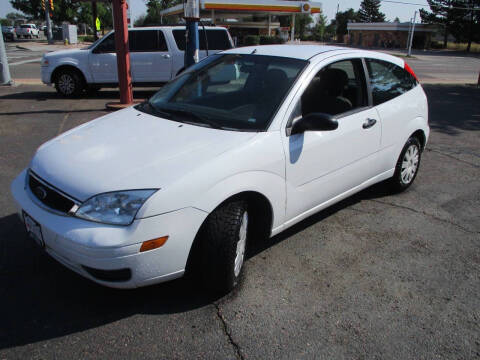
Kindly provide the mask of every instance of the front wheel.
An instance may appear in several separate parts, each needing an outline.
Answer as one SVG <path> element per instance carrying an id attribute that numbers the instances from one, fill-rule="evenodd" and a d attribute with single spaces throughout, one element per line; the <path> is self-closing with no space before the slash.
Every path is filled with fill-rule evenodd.
<path id="1" fill-rule="evenodd" d="M 390 180 L 391 188 L 396 192 L 400 192 L 405 190 L 411 186 L 417 175 L 420 166 L 422 146 L 416 137 L 410 137 L 406 143 L 397 161 L 394 176 Z"/>
<path id="2" fill-rule="evenodd" d="M 207 219 L 203 229 L 202 240 L 202 248 L 200 252 L 201 259 L 200 259 L 202 275 L 207 286 L 214 289 L 220 293 L 224 294 L 229 292 L 238 285 L 244 266 L 245 255 L 247 244 L 249 218 L 246 203 L 243 201 L 231 201 L 222 205 L 212 212 Z"/>
<path id="3" fill-rule="evenodd" d="M 83 91 L 84 85 L 82 79 L 78 73 L 74 71 L 70 70 L 63 70 L 56 76 L 55 85 L 57 92 L 63 96 L 74 96 L 78 95 Z"/>

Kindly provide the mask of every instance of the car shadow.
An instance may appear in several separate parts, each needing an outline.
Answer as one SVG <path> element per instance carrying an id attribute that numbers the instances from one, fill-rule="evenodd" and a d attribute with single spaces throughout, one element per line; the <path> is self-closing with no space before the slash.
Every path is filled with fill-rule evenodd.
<path id="1" fill-rule="evenodd" d="M 474 86 L 448 85 L 422 85 L 425 91 L 429 102 L 429 124 L 432 130 L 449 135 L 457 135 L 463 131 L 476 131 L 480 130 L 480 89 Z"/>
<path id="2" fill-rule="evenodd" d="M 26 235 L 22 223 L 16 213 L 0 219 L 0 296 L 2 300 L 0 310 L 0 349 L 14 347 L 63 336 L 108 324 L 136 314 L 168 314 L 184 312 L 206 306 L 219 299 L 190 280 L 184 278 L 153 286 L 130 290 L 117 290 L 98 285 L 76 274 L 58 263 L 37 247 Z M 343 209 L 365 199 L 382 197 L 389 193 L 384 184 L 378 184 L 317 214 L 310 217 L 277 236 L 251 247 L 248 256 L 250 258 Z"/>

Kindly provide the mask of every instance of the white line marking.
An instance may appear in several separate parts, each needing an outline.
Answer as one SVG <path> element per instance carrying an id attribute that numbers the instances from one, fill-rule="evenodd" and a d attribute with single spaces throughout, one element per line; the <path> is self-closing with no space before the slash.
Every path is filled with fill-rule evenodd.
<path id="1" fill-rule="evenodd" d="M 34 59 L 26 60 L 13 63 L 8 64 L 11 66 L 12 66 L 24 64 L 29 63 L 36 62 L 40 62 L 42 58 L 36 58 Z"/>

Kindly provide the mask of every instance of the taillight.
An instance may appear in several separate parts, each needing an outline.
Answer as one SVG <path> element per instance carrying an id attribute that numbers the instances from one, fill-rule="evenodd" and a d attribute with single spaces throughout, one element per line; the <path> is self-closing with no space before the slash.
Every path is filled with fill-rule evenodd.
<path id="1" fill-rule="evenodd" d="M 420 82 L 417 76 L 413 70 L 408 64 L 406 61 L 404 64 L 404 69 L 410 74 L 418 81 L 416 82 Z"/>

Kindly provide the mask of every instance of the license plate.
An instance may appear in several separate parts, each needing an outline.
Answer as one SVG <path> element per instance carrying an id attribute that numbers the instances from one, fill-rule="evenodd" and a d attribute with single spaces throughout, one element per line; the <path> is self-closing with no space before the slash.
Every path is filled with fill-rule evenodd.
<path id="1" fill-rule="evenodd" d="M 26 230 L 28 235 L 36 242 L 39 247 L 43 249 L 45 246 L 45 242 L 44 242 L 40 224 L 24 211 L 23 210 L 24 225 L 25 223 Z"/>

